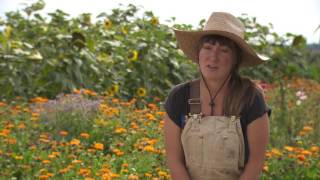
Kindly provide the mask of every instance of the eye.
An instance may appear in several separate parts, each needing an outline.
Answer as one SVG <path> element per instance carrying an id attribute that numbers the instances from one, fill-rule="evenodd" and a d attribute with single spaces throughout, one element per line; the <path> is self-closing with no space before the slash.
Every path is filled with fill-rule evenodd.
<path id="1" fill-rule="evenodd" d="M 227 46 L 222 46 L 221 49 L 222 52 L 229 53 L 230 52 L 230 48 L 226 47 Z"/>
<path id="2" fill-rule="evenodd" d="M 210 44 L 205 44 L 201 47 L 204 49 L 210 50 L 212 47 Z"/>

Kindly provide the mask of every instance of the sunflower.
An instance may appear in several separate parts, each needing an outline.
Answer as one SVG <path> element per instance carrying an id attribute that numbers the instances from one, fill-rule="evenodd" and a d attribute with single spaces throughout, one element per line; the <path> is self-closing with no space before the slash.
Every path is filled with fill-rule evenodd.
<path id="1" fill-rule="evenodd" d="M 11 26 L 7 26 L 4 31 L 4 35 L 8 40 L 10 38 L 12 33 L 13 29 Z"/>
<path id="2" fill-rule="evenodd" d="M 129 58 L 129 61 L 137 61 L 138 59 L 139 54 L 138 51 L 134 50 L 132 51 L 131 51 L 128 58 Z"/>
<path id="3" fill-rule="evenodd" d="M 145 88 L 141 87 L 137 89 L 137 95 L 141 97 L 147 96 L 146 95 L 147 92 Z"/>
<path id="4" fill-rule="evenodd" d="M 152 17 L 150 21 L 152 25 L 156 26 L 157 24 L 158 26 L 159 22 L 158 18 L 154 17 Z"/>
<path id="5" fill-rule="evenodd" d="M 83 23 L 87 25 L 90 25 L 91 23 L 91 15 L 88 13 L 84 13 L 82 17 Z"/>
<path id="6" fill-rule="evenodd" d="M 127 26 L 123 26 L 122 28 L 121 26 L 121 32 L 124 34 L 128 34 L 128 27 Z"/>
<path id="7" fill-rule="evenodd" d="M 104 22 L 104 26 L 107 30 L 108 29 L 112 26 L 112 21 L 111 21 L 108 19 L 107 18 Z"/>
<path id="8" fill-rule="evenodd" d="M 117 84 L 113 84 L 115 85 L 112 85 L 106 93 L 106 94 L 110 96 L 114 96 L 115 94 L 119 92 L 119 85 Z"/>
<path id="9" fill-rule="evenodd" d="M 119 91 L 119 86 L 120 85 L 117 84 L 113 85 L 110 89 L 111 92 L 116 93 Z"/>

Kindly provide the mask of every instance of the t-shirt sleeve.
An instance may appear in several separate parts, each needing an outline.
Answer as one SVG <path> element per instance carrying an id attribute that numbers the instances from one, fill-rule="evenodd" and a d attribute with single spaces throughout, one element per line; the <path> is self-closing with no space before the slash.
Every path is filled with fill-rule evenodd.
<path id="1" fill-rule="evenodd" d="M 174 87 L 170 90 L 169 94 L 166 99 L 164 103 L 164 108 L 170 119 L 176 124 L 180 127 L 182 127 L 181 116 L 182 118 L 185 106 L 184 103 L 186 96 L 186 86 L 185 84 L 181 84 Z"/>
<path id="2" fill-rule="evenodd" d="M 245 117 L 247 126 L 249 124 L 266 113 L 267 111 L 269 118 L 271 114 L 271 109 L 266 103 L 263 94 L 264 93 L 258 92 L 255 97 L 252 104 L 248 109 L 246 112 Z"/>

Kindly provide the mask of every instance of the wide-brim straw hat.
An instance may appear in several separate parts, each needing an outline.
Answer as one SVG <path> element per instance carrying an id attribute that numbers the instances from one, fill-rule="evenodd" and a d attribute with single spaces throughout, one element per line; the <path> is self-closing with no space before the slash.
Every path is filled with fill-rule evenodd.
<path id="1" fill-rule="evenodd" d="M 186 56 L 196 63 L 198 63 L 198 51 L 200 40 L 203 36 L 208 35 L 218 35 L 226 37 L 234 41 L 238 45 L 241 50 L 241 54 L 242 62 L 239 67 L 245 67 L 254 66 L 262 63 L 265 61 L 269 60 L 269 58 L 265 56 L 259 55 L 256 53 L 244 39 L 245 26 L 243 24 L 239 19 L 232 15 L 228 13 L 224 12 L 214 12 L 207 21 L 203 29 L 198 31 L 186 31 L 174 29 L 177 41 L 180 48 Z"/>

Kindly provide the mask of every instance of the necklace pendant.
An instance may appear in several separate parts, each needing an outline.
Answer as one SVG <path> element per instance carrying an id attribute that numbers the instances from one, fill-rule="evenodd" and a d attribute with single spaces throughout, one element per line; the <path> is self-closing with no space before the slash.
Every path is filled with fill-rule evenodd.
<path id="1" fill-rule="evenodd" d="M 212 101 L 208 104 L 212 107 L 216 106 L 215 105 L 214 101 Z"/>

